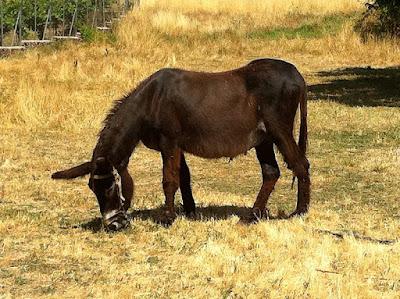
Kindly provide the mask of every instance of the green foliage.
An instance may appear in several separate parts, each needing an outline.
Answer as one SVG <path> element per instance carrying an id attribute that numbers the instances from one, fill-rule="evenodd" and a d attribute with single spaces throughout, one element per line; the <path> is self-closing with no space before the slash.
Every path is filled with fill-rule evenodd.
<path id="1" fill-rule="evenodd" d="M 102 32 L 97 30 L 91 26 L 84 23 L 78 25 L 78 29 L 81 34 L 81 37 L 84 41 L 89 42 L 103 42 L 112 43 L 116 42 L 116 36 L 111 32 Z"/>
<path id="2" fill-rule="evenodd" d="M 83 23 L 89 21 L 88 16 L 92 14 L 95 6 L 95 0 L 78 0 L 77 2 L 72 0 L 2 0 L 4 31 L 6 32 L 11 30 L 15 26 L 15 22 L 19 11 L 22 7 L 22 21 L 24 32 L 34 29 L 35 23 L 35 10 L 36 12 L 36 19 L 38 31 L 42 33 L 47 17 L 49 8 L 51 8 L 51 21 L 53 28 L 60 27 L 64 20 L 65 25 L 64 28 L 68 30 L 74 13 L 76 8 L 76 3 L 78 3 L 76 23 Z M 105 5 L 107 6 L 114 2 L 113 0 L 106 0 Z M 98 1 L 98 11 L 100 6 L 101 1 Z M 36 11 L 35 8 L 35 2 L 36 4 Z"/>
<path id="3" fill-rule="evenodd" d="M 400 37 L 400 0 L 376 0 L 372 3 L 366 3 L 367 8 L 362 17 L 356 24 L 356 30 L 359 31 L 364 39 L 368 38 L 370 36 L 385 37 L 383 36 Z"/>
<path id="4" fill-rule="evenodd" d="M 85 24 L 79 26 L 79 30 L 81 34 L 82 39 L 89 42 L 95 41 L 96 33 L 96 29 L 92 28 L 92 27 Z"/>

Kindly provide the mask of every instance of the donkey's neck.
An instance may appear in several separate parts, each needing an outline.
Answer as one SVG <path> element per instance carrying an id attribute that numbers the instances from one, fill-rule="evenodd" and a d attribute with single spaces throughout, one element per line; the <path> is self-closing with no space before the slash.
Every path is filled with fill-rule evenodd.
<path id="1" fill-rule="evenodd" d="M 100 132 L 98 140 L 94 153 L 94 157 L 104 156 L 118 169 L 126 167 L 126 166 L 133 151 L 137 145 L 140 139 L 141 117 L 140 109 L 130 96 L 122 100 L 117 101 L 113 109 L 110 111 L 105 120 L 103 130 Z"/>
<path id="2" fill-rule="evenodd" d="M 117 170 L 126 166 L 133 151 L 139 142 L 143 119 L 145 114 L 146 101 L 152 97 L 154 92 L 152 87 L 153 83 L 153 75 L 144 80 L 128 95 L 122 99 L 115 102 L 114 106 L 108 114 L 104 122 L 104 126 L 99 135 L 99 139 L 93 154 L 93 158 L 104 156 L 110 161 Z"/>

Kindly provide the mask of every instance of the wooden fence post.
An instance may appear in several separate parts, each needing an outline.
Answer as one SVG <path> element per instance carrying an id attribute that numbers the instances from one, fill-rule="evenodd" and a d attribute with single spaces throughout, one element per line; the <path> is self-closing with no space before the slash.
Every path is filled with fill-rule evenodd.
<path id="1" fill-rule="evenodd" d="M 95 28 L 97 27 L 97 0 L 95 0 L 94 7 L 93 18 L 92 23 L 92 27 Z"/>
<path id="2" fill-rule="evenodd" d="M 106 27 L 105 20 L 105 0 L 102 0 L 102 26 L 105 27 Z"/>
<path id="3" fill-rule="evenodd" d="M 20 10 L 19 10 L 15 24 L 13 34 L 12 42 L 11 46 L 14 46 L 15 41 L 17 33 L 18 26 L 20 18 L 21 12 Z"/>
<path id="4" fill-rule="evenodd" d="M 37 35 L 37 0 L 35 0 L 34 3 L 34 31 Z"/>
<path id="5" fill-rule="evenodd" d="M 22 12 L 23 8 L 23 2 L 25 1 L 21 0 L 20 3 L 20 10 L 19 27 L 19 38 L 18 45 L 21 45 L 22 37 L 22 20 L 23 16 Z"/>
<path id="6" fill-rule="evenodd" d="M 78 0 L 76 0 L 75 2 L 76 6 L 75 4 L 75 9 L 72 20 L 70 29 L 69 34 L 69 36 L 72 36 L 73 27 L 75 22 L 75 20 L 77 16 L 78 4 Z"/>
<path id="7" fill-rule="evenodd" d="M 43 33 L 42 40 L 45 40 L 45 37 L 48 25 L 50 21 L 51 15 L 51 6 L 49 6 L 48 11 L 48 12 L 46 20 L 44 29 Z"/>
<path id="8" fill-rule="evenodd" d="M 4 27 L 3 20 L 3 0 L 0 0 L 0 28 L 1 26 L 0 31 L 0 46 L 3 46 L 3 40 L 4 32 L 3 25 Z"/>

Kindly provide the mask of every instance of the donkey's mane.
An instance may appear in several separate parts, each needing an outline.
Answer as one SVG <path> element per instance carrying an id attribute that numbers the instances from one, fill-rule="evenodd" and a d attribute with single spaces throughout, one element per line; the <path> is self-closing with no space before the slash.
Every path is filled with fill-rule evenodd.
<path id="1" fill-rule="evenodd" d="M 114 101 L 111 108 L 108 112 L 105 118 L 102 123 L 102 128 L 98 134 L 98 138 L 104 135 L 111 127 L 115 115 L 122 107 L 126 105 L 127 101 L 126 101 L 129 97 L 131 93 L 128 93 L 123 95 L 123 97 L 119 99 Z M 136 91 L 136 89 L 135 89 L 132 93 Z"/>
<path id="2" fill-rule="evenodd" d="M 110 129 L 111 131 L 113 126 L 112 126 L 115 121 L 114 116 L 116 116 L 118 112 L 119 111 L 125 106 L 129 103 L 129 98 L 134 97 L 146 84 L 149 80 L 150 80 L 151 76 L 144 80 L 139 83 L 133 90 L 125 94 L 119 99 L 114 101 L 113 106 L 111 107 L 102 123 L 103 127 L 100 131 L 98 135 L 99 139 L 107 134 Z"/>
<path id="3" fill-rule="evenodd" d="M 143 89 L 153 76 L 151 76 L 146 79 L 142 81 L 130 92 L 126 94 L 121 98 L 117 100 L 115 100 L 112 107 L 107 114 L 103 122 L 103 126 L 98 135 L 98 141 L 95 149 L 102 151 L 100 152 L 108 151 L 113 144 L 115 145 L 115 137 L 117 136 L 121 137 L 118 131 L 118 119 L 128 114 L 122 112 L 126 109 L 124 109 L 130 102 L 134 100 L 136 95 Z"/>

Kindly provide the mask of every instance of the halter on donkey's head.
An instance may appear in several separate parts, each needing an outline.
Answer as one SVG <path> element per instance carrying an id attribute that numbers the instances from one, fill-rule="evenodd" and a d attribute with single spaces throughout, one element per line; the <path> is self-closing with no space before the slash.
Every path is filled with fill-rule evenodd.
<path id="1" fill-rule="evenodd" d="M 121 177 L 116 168 L 112 165 L 112 172 L 107 174 L 93 174 L 92 177 L 93 180 L 101 180 L 110 178 L 114 178 L 113 183 L 110 188 L 117 188 L 117 194 L 119 201 L 119 208 L 106 212 L 103 216 L 103 223 L 105 227 L 109 230 L 118 230 L 125 227 L 129 224 L 127 215 L 124 209 L 125 202 L 126 200 L 122 193 L 122 182 Z"/>

